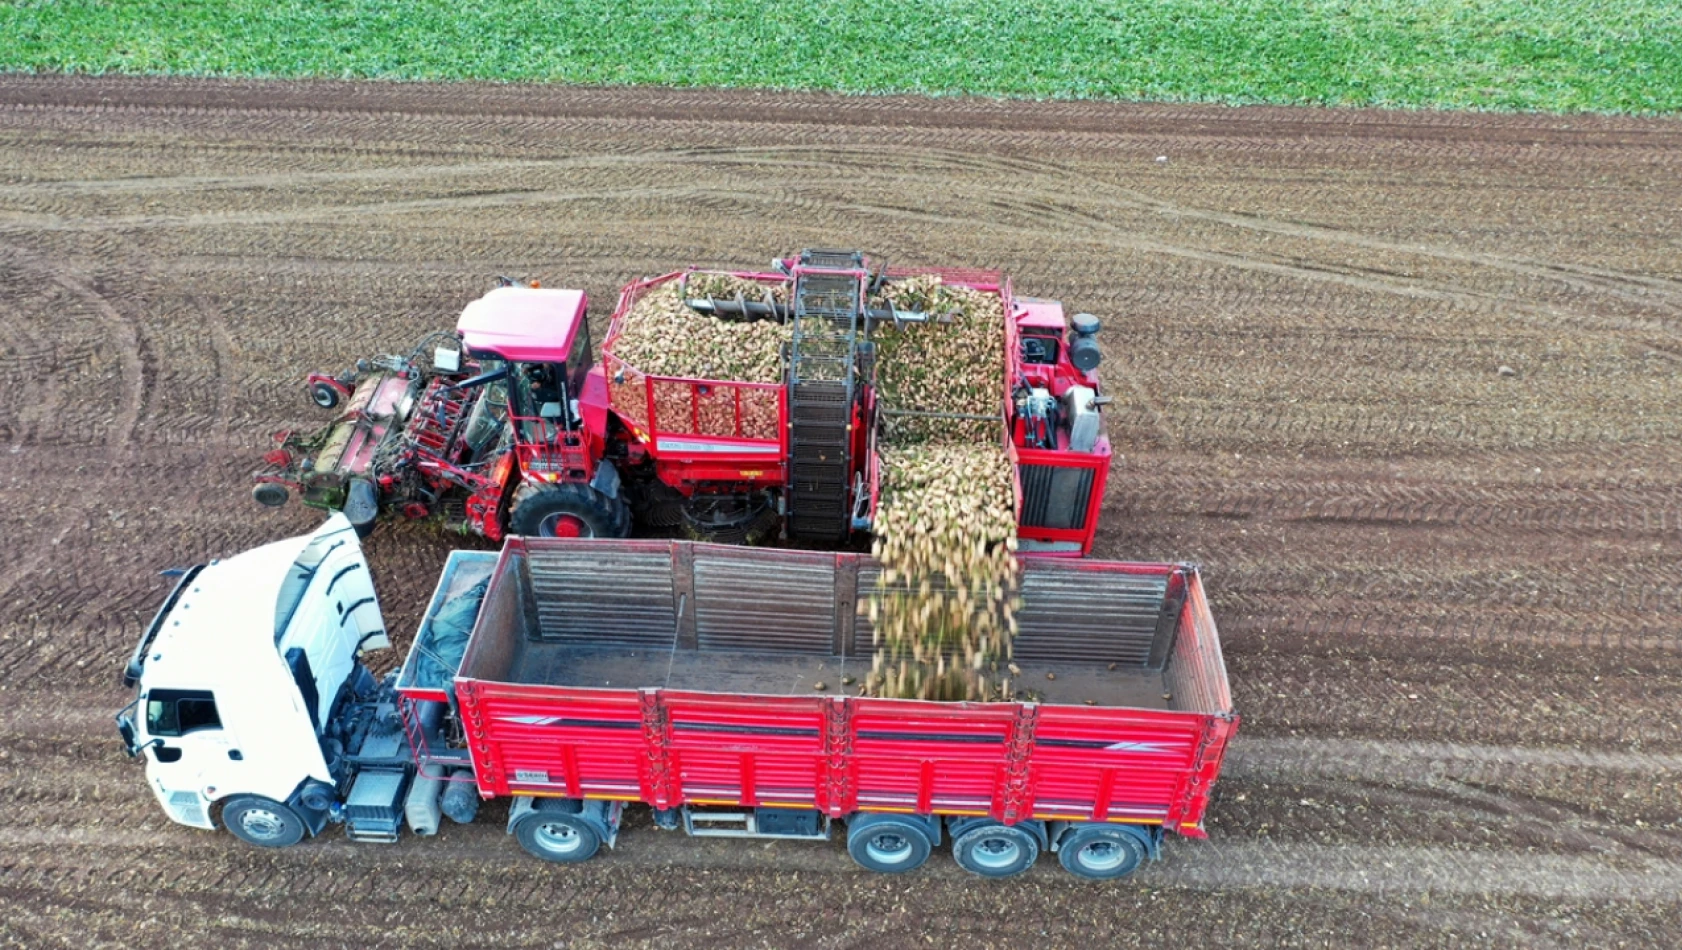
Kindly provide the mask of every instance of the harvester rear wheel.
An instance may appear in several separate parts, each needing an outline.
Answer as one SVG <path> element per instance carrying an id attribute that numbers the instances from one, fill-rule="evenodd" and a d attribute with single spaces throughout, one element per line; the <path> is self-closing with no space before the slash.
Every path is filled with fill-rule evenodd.
<path id="1" fill-rule="evenodd" d="M 520 536 L 541 537 L 621 538 L 629 536 L 631 520 L 629 510 L 621 499 L 612 499 L 585 485 L 572 483 L 540 487 L 524 486 L 516 496 L 509 522 L 510 532 Z"/>

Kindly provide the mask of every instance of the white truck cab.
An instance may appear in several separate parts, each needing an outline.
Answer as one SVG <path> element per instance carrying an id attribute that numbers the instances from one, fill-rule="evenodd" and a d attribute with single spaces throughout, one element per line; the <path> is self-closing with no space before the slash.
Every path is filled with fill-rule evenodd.
<path id="1" fill-rule="evenodd" d="M 143 635 L 124 672 L 124 684 L 137 687 L 137 698 L 117 716 L 118 729 L 131 755 L 144 755 L 148 782 L 167 814 L 177 823 L 213 829 L 212 807 L 221 802 L 221 821 L 237 836 L 258 845 L 283 846 L 320 831 L 338 804 L 347 775 L 342 725 L 334 715 L 359 692 L 371 692 L 372 680 L 356 660 L 363 651 L 389 646 L 373 583 L 354 527 L 337 513 L 316 531 L 188 569 Z"/>

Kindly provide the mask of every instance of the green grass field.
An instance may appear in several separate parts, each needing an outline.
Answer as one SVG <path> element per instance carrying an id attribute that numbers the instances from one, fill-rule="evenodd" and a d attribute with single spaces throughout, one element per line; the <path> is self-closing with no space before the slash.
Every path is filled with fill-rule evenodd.
<path id="1" fill-rule="evenodd" d="M 825 89 L 862 93 L 980 94 L 1002 96 L 1652 113 L 1682 111 L 1682 0 L 1080 0 L 1043 4 L 1028 0 L 834 0 L 822 4 L 757 0 L 11 0 L 0 0 L 0 69 L 293 77 L 360 77 Z"/>

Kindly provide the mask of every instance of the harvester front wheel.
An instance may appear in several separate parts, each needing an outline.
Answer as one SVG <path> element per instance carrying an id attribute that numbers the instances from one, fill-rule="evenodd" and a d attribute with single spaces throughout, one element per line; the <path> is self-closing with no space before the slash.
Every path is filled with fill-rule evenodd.
<path id="1" fill-rule="evenodd" d="M 330 410 L 335 408 L 339 405 L 341 398 L 340 392 L 333 386 L 325 382 L 317 381 L 310 384 L 309 389 L 311 400 L 320 408 Z"/>
<path id="2" fill-rule="evenodd" d="M 283 507 L 287 502 L 289 494 L 285 486 L 274 482 L 259 482 L 253 486 L 251 493 L 254 500 L 265 507 Z"/>
<path id="3" fill-rule="evenodd" d="M 531 486 L 522 487 L 515 499 L 509 523 L 511 534 L 532 537 L 621 538 L 629 536 L 631 520 L 629 510 L 623 500 L 610 498 L 586 485 L 571 483 L 535 488 Z"/>

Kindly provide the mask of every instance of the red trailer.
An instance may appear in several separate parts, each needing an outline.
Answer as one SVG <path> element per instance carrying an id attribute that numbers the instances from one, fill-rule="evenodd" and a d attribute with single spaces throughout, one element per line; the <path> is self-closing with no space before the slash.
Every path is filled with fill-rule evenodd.
<path id="1" fill-rule="evenodd" d="M 431 774 L 468 766 L 482 798 L 516 796 L 509 827 L 529 852 L 552 861 L 580 861 L 615 839 L 624 802 L 649 804 L 660 827 L 701 835 L 826 839 L 835 820 L 846 822 L 849 852 L 865 868 L 889 872 L 911 870 L 948 838 L 960 866 L 991 877 L 1020 873 L 1043 851 L 1057 852 L 1068 870 L 1092 878 L 1121 877 L 1157 851 L 1165 831 L 1200 838 L 1211 788 L 1236 725 L 1217 632 L 1195 567 L 1026 558 L 1015 650 L 1020 701 L 958 704 L 853 696 L 871 663 L 873 632 L 857 601 L 875 582 L 877 567 L 862 555 L 761 550 L 696 543 L 515 538 L 498 555 L 456 552 L 438 594 L 489 574 L 479 613 L 452 680 L 419 682 L 416 665 L 432 650 L 423 632 L 397 685 L 411 712 L 446 702 L 458 717 L 464 749 L 412 734 L 421 768 Z"/>

